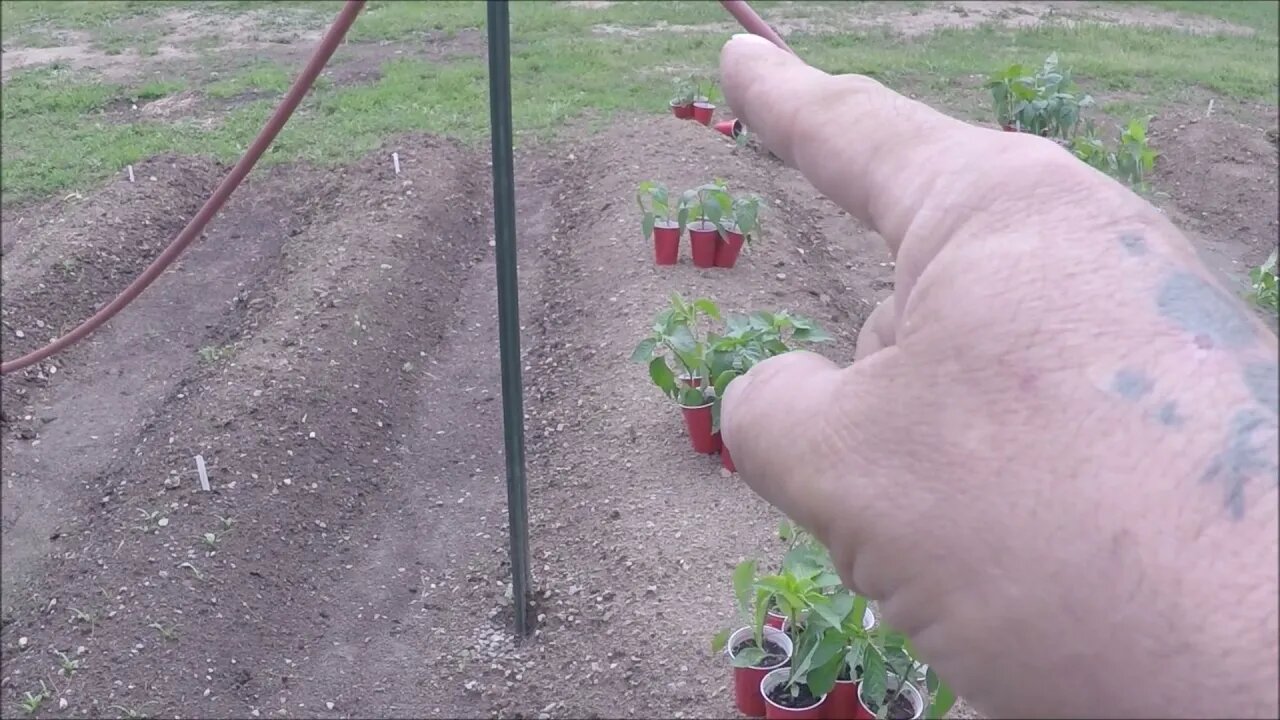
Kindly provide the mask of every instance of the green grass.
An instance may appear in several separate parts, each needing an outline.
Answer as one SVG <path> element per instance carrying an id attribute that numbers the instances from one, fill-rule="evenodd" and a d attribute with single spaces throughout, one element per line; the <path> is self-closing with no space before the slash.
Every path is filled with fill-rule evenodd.
<path id="1" fill-rule="evenodd" d="M 1185 10 L 1260 28 L 1254 37 L 1191 35 L 1171 30 L 1104 25 L 1052 26 L 1017 31 L 995 27 L 944 31 L 907 41 L 885 30 L 791 36 L 791 43 L 808 61 L 831 71 L 865 73 L 978 118 L 990 114 L 981 80 L 998 67 L 1016 61 L 1035 64 L 1055 50 L 1111 116 L 1145 115 L 1198 89 L 1226 97 L 1277 102 L 1277 37 L 1263 10 L 1276 11 L 1276 3 L 1208 3 L 1194 3 Z M 16 73 L 3 89 L 2 168 L 0 183 L 5 205 L 93 183 L 159 151 L 197 152 L 232 161 L 256 133 L 298 68 L 259 62 L 194 88 L 222 100 L 260 92 L 268 96 L 224 111 L 212 127 L 158 120 L 124 122 L 103 117 L 102 110 L 119 98 L 155 99 L 184 88 L 178 81 L 152 82 L 136 87 L 105 83 L 93 76 L 48 68 Z M 603 122 L 616 113 L 664 112 L 672 66 L 713 72 L 726 32 L 605 34 L 592 30 L 599 25 L 652 29 L 659 21 L 679 26 L 729 22 L 717 2 L 624 2 L 602 9 L 577 9 L 537 2 L 512 3 L 515 119 L 519 138 L 548 136 L 578 116 Z M 408 131 L 444 133 L 476 142 L 486 137 L 488 120 L 485 58 L 463 57 L 447 62 L 405 58 L 386 62 L 376 83 L 338 88 L 322 83 L 308 98 L 263 161 L 269 163 L 303 159 L 321 163 L 344 163 L 381 145 L 392 134 Z M 429 2 L 371 2 L 350 35 L 351 42 L 431 42 L 424 38 L 484 29 L 482 2 Z M 78 27 L 109 35 L 122 23 L 154 22 L 149 16 L 175 3 L 99 2 L 77 5 L 46 2 L 3 3 L 5 35 Z M 272 3 L 268 21 L 284 27 L 323 26 L 342 3 Z M 758 3 L 752 4 L 765 11 L 826 18 L 833 12 L 877 13 L 876 6 Z M 231 0 L 197 6 L 212 16 L 265 7 L 260 3 Z M 210 69 L 217 69 L 217 50 L 208 54 Z"/>
<path id="2" fill-rule="evenodd" d="M 270 64 L 260 64 L 229 78 L 211 83 L 203 88 L 206 95 L 217 98 L 230 98 L 249 91 L 282 93 L 287 90 L 293 79 L 293 73 L 282 67 Z"/>
<path id="3" fill-rule="evenodd" d="M 1200 15 L 1225 21 L 1243 27 L 1256 29 L 1261 33 L 1275 36 L 1280 28 L 1280 4 L 1273 0 L 1214 0 L 1202 1 L 1172 0 L 1147 0 L 1143 2 L 1130 2 L 1125 4 L 1145 5 L 1189 15 Z"/>

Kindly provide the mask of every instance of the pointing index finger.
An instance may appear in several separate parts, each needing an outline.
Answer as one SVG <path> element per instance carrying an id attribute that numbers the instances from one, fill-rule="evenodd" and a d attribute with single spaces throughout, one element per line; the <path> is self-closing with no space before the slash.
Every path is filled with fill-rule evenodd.
<path id="1" fill-rule="evenodd" d="M 728 102 L 768 149 L 801 172 L 822 193 L 882 234 L 895 255 L 904 235 L 933 185 L 955 165 L 955 151 L 973 143 L 973 137 L 991 133 L 951 118 L 888 89 L 871 78 L 854 75 L 833 76 L 804 63 L 801 59 L 754 35 L 736 34 L 723 48 L 720 61 L 722 86 Z"/>

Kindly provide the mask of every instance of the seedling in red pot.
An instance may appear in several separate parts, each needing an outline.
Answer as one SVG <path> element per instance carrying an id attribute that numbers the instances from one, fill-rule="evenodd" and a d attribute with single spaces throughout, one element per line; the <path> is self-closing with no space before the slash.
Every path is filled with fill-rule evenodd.
<path id="1" fill-rule="evenodd" d="M 648 364 L 650 379 L 665 394 L 680 405 L 692 445 L 697 452 L 709 454 L 719 450 L 718 438 L 712 432 L 712 391 L 706 363 L 706 340 L 699 326 L 702 316 L 720 320 L 720 311 L 713 301 L 703 298 L 688 302 L 677 293 L 672 295 L 669 308 L 658 314 L 653 325 L 651 335 L 640 342 L 632 353 L 632 361 Z"/>
<path id="2" fill-rule="evenodd" d="M 673 115 L 680 119 L 693 119 L 693 105 L 697 92 L 697 87 L 692 78 L 675 78 L 673 82 L 673 93 L 669 103 Z"/>
<path id="3" fill-rule="evenodd" d="M 680 239 L 687 221 L 689 209 L 681 202 L 675 209 L 671 206 L 669 192 L 666 186 L 653 181 L 644 181 L 639 185 L 636 198 L 642 214 L 642 233 L 646 239 L 652 237 L 654 245 L 654 254 L 656 265 L 675 265 L 678 259 Z"/>
<path id="4" fill-rule="evenodd" d="M 724 335 L 708 334 L 707 364 L 714 382 L 715 396 L 712 408 L 713 429 L 718 433 L 720 422 L 720 400 L 724 395 L 730 382 L 764 359 L 792 350 L 806 343 L 830 341 L 831 337 L 809 318 L 784 312 L 759 311 L 746 316 L 728 316 Z M 722 444 L 721 453 L 722 466 L 732 472 L 736 470 L 729 449 Z"/>
<path id="5" fill-rule="evenodd" d="M 691 253 L 695 267 L 702 268 L 715 267 L 716 247 L 722 233 L 722 220 L 732 212 L 732 199 L 723 180 L 715 181 L 684 192 L 681 203 L 690 210 L 690 216 L 693 220 L 689 225 Z"/>
<path id="6" fill-rule="evenodd" d="M 816 544 L 796 546 L 784 557 L 782 568 L 777 574 L 754 577 L 754 564 L 750 561 L 739 565 L 734 574 L 735 593 L 741 605 L 754 603 L 753 611 L 756 633 L 766 633 L 764 618 L 768 608 L 775 607 L 786 616 L 788 627 L 795 628 L 809 609 L 825 611 L 822 602 L 828 590 L 839 586 L 839 578 L 834 572 L 824 550 Z M 827 700 L 826 692 L 819 692 L 814 689 L 808 676 L 817 648 L 807 647 L 804 654 L 795 653 L 790 667 L 771 671 L 761 682 L 761 693 L 766 703 L 765 718 L 822 718 L 824 714 L 821 708 Z M 795 635 L 788 633 L 793 646 L 798 648 Z"/>
<path id="7" fill-rule="evenodd" d="M 762 201 L 760 197 L 752 194 L 733 198 L 728 216 L 722 221 L 723 235 L 717 240 L 715 264 L 717 267 L 730 268 L 734 267 L 744 243 L 751 243 L 761 230 L 759 212 Z"/>
<path id="8" fill-rule="evenodd" d="M 698 82 L 697 96 L 693 105 L 693 119 L 704 125 L 710 126 L 716 107 L 715 103 L 718 98 L 718 89 L 715 81 L 710 79 Z"/>

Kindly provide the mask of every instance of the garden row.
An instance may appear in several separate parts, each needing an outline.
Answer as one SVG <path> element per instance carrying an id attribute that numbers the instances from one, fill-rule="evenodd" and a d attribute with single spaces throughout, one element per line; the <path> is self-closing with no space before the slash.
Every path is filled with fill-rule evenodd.
<path id="1" fill-rule="evenodd" d="M 843 588 L 824 547 L 786 523 L 781 532 L 789 547 L 776 574 L 758 574 L 756 561 L 742 562 L 734 572 L 734 590 L 746 624 L 732 632 L 718 632 L 714 646 L 732 658 L 735 707 L 750 718 L 879 718 L 905 720 L 922 717 L 927 712 L 921 686 L 932 694 L 929 717 L 940 717 L 952 704 L 951 694 L 926 667 L 913 661 L 906 637 L 877 621 L 866 599 Z M 632 360 L 646 365 L 653 384 L 679 408 L 692 449 L 700 454 L 719 454 L 723 469 L 737 471 L 720 433 L 721 401 L 733 381 L 767 358 L 831 339 L 813 320 L 782 310 L 727 314 L 710 298 L 687 299 L 674 293 L 632 353 Z M 698 268 L 733 268 L 744 245 L 749 245 L 760 230 L 761 198 L 753 194 L 734 195 L 721 179 L 675 194 L 658 181 L 645 181 L 636 190 L 643 236 L 652 240 L 655 264 L 676 265 L 687 228 L 693 264 Z M 676 92 L 670 103 L 674 116 L 711 124 L 715 83 L 676 80 Z M 747 134 L 735 120 L 716 128 L 742 144 Z"/>

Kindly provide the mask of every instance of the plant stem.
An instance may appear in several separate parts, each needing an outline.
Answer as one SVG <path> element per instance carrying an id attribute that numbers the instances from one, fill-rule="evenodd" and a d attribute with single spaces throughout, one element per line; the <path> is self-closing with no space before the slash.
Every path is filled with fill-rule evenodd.
<path id="1" fill-rule="evenodd" d="M 893 705 L 901 696 L 907 685 L 912 671 L 919 665 L 912 659 L 904 672 L 899 677 L 900 682 L 896 692 L 891 700 L 886 703 L 886 718 Z"/>

